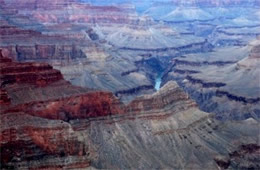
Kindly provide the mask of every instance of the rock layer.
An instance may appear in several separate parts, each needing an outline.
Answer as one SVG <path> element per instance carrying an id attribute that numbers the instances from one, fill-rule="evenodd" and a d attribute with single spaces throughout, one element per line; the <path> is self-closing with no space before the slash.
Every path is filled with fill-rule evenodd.
<path id="1" fill-rule="evenodd" d="M 220 122 L 208 114 L 199 110 L 195 102 L 191 100 L 187 94 L 180 89 L 177 83 L 170 81 L 156 93 L 139 97 L 126 106 L 122 104 L 109 92 L 92 91 L 82 88 L 73 86 L 63 80 L 61 75 L 61 79 L 51 82 L 39 87 L 36 82 L 20 81 L 7 83 L 2 88 L 4 94 L 10 96 L 9 105 L 1 104 L 0 126 L 1 168 L 6 169 L 52 169 L 74 169 L 91 167 L 108 169 L 115 168 L 134 168 L 138 169 L 157 168 L 174 168 L 178 169 L 201 168 L 217 169 L 219 167 L 226 167 L 233 166 L 229 162 L 237 162 L 238 157 L 234 153 L 239 150 L 238 145 L 253 146 L 257 147 L 242 147 L 243 151 L 239 151 L 247 154 L 249 159 L 244 162 L 250 162 L 253 166 L 258 167 L 251 160 L 257 153 L 254 148 L 258 148 L 256 133 L 260 127 L 256 121 L 251 119 L 241 122 Z M 2 64 L 4 74 L 15 74 L 18 78 L 23 75 L 18 71 L 29 72 L 33 70 L 37 73 L 43 71 L 52 70 L 52 66 L 32 63 L 33 67 L 25 67 L 26 63 L 13 62 L 1 56 L 1 60 L 6 60 L 10 64 Z M 42 94 L 36 100 L 35 96 L 36 93 Z M 17 69 L 9 69 L 13 63 Z M 221 158 L 231 155 L 226 161 Z M 49 75 L 44 73 L 43 77 L 47 79 Z M 30 89 L 25 94 L 24 89 Z M 46 93 L 51 89 L 53 93 Z M 244 133 L 244 138 L 239 134 Z M 239 128 L 243 123 L 243 129 Z"/>
<path id="2" fill-rule="evenodd" d="M 194 57 L 190 56 L 176 58 L 165 72 L 163 78 L 164 83 L 171 79 L 177 80 L 180 85 L 196 100 L 202 110 L 215 113 L 219 119 L 245 119 L 249 117 L 259 118 L 259 95 L 260 89 L 258 85 L 259 79 L 259 70 L 256 65 L 259 63 L 258 56 L 259 40 L 254 40 L 245 47 L 241 49 L 242 56 L 238 59 L 234 59 L 230 61 L 221 61 L 219 52 L 214 52 L 207 55 L 215 55 L 215 58 L 212 58 L 213 61 L 205 61 L 203 58 L 196 55 L 196 61 L 194 61 Z M 243 55 L 243 51 L 249 51 Z M 225 107 L 220 107 L 224 104 L 225 102 Z"/>
<path id="3" fill-rule="evenodd" d="M 119 0 L 87 2 L 72 0 L 37 1 L 33 0 L 16 1 L 12 0 L 0 0 L 0 46 L 5 57 L 0 53 L 1 68 L 0 111 L 0 125 L 1 169 L 85 169 L 91 167 L 99 169 L 240 169 L 259 168 L 259 106 L 258 86 L 259 82 L 258 62 L 259 44 L 246 45 L 259 34 L 259 12 L 256 1 L 245 3 L 241 1 L 185 1 L 160 2 L 156 0 L 139 2 L 131 1 L 132 5 L 118 4 Z M 163 75 L 163 87 L 156 92 L 153 87 L 157 77 Z M 178 84 L 190 94 L 185 93 Z M 196 99 L 196 104 L 189 95 Z M 124 105 L 120 100 L 129 103 Z M 37 63 L 43 61 L 50 64 Z M 203 111 L 215 112 L 211 114 Z M 246 4 L 247 8 L 241 8 Z"/>

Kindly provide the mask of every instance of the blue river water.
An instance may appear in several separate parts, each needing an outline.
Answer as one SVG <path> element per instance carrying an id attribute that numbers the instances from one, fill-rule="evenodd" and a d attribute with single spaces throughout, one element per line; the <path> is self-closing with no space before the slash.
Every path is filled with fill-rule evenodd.
<path id="1" fill-rule="evenodd" d="M 155 85 L 154 88 L 158 91 L 160 89 L 161 83 L 162 79 L 161 81 L 162 77 L 162 74 L 159 74 L 156 79 L 155 81 Z"/>

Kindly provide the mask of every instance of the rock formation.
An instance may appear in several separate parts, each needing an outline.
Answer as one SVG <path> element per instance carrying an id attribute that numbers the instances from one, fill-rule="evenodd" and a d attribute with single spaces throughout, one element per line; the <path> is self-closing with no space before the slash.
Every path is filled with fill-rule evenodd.
<path id="1" fill-rule="evenodd" d="M 1 56 L 1 66 L 3 75 L 1 79 L 2 84 L 1 91 L 1 104 L 1 133 L 0 137 L 1 153 L 1 169 L 40 169 L 63 168 L 74 169 L 91 167 L 98 168 L 161 168 L 206 168 L 217 169 L 217 167 L 228 167 L 230 160 L 218 159 L 229 154 L 230 150 L 234 153 L 239 149 L 237 145 L 242 144 L 255 147 L 245 152 L 251 157 L 255 157 L 256 152 L 254 148 L 259 148 L 255 134 L 260 125 L 252 120 L 248 120 L 243 123 L 244 128 L 238 128 L 241 123 L 233 122 L 219 122 L 207 113 L 200 111 L 195 103 L 178 87 L 177 83 L 170 81 L 156 93 L 137 98 L 126 106 L 118 101 L 111 93 L 91 90 L 73 86 L 64 80 L 59 72 L 47 64 L 29 63 L 18 63 Z M 28 81 L 27 76 L 40 75 L 45 82 L 39 84 L 37 77 Z M 55 80 L 51 74 L 42 74 L 46 72 L 56 72 Z M 15 79 L 10 80 L 4 75 L 15 75 Z M 232 161 L 240 157 L 230 153 Z M 247 136 L 246 140 L 240 137 L 240 132 Z M 236 145 L 230 145 L 231 141 L 237 141 Z M 215 153 L 220 154 L 217 158 Z"/>
<path id="2" fill-rule="evenodd" d="M 0 169 L 165 169 L 259 169 L 259 119 L 260 115 L 259 100 L 259 23 L 260 17 L 258 0 L 247 1 L 233 0 L 226 1 L 212 0 L 172 1 L 151 0 L 147 1 L 131 0 L 98 0 L 48 0 L 44 1 L 34 0 L 0 0 L 0 162 Z"/>
<path id="3" fill-rule="evenodd" d="M 239 59 L 233 59 L 230 61 L 221 61 L 219 53 L 214 52 L 208 55 L 216 55 L 214 61 L 193 61 L 192 57 L 187 57 L 178 59 L 174 59 L 172 64 L 165 73 L 164 82 L 166 82 L 171 79 L 177 80 L 181 85 L 199 104 L 201 109 L 210 112 L 215 112 L 220 119 L 227 119 L 228 117 L 234 119 L 244 119 L 249 117 L 253 117 L 259 120 L 259 104 L 260 100 L 259 95 L 259 76 L 259 70 L 257 66 L 259 63 L 259 55 L 258 51 L 259 45 L 259 39 L 251 42 L 248 46 L 242 49 Z M 218 68 L 218 74 L 214 73 L 215 68 Z M 225 107 L 221 107 L 220 105 L 225 103 Z M 249 54 L 242 52 L 244 51 L 249 51 Z M 244 80 L 240 78 L 244 76 Z M 238 83 L 240 87 L 237 87 Z"/>

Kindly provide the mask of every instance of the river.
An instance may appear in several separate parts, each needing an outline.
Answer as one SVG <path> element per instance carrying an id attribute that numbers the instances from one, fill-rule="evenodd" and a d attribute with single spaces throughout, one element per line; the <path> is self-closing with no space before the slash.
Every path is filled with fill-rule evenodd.
<path id="1" fill-rule="evenodd" d="M 162 78 L 162 74 L 160 74 L 162 73 L 158 74 L 157 78 L 155 80 L 155 87 L 154 88 L 158 91 L 160 89 L 161 83 L 162 79 L 161 81 Z"/>

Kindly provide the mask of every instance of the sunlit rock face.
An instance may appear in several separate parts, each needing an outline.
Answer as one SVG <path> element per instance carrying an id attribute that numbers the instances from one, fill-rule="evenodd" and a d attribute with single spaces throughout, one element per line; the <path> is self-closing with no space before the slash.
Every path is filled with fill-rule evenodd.
<path id="1" fill-rule="evenodd" d="M 235 0 L 224 1 L 216 0 L 190 0 L 186 1 L 158 0 L 109 0 L 49 0 L 45 1 L 33 0 L 0 0 L 0 140 L 0 169 L 188 169 L 259 169 L 259 118 L 260 114 L 259 101 L 259 59 L 260 13 L 258 0 L 243 1 Z"/>

